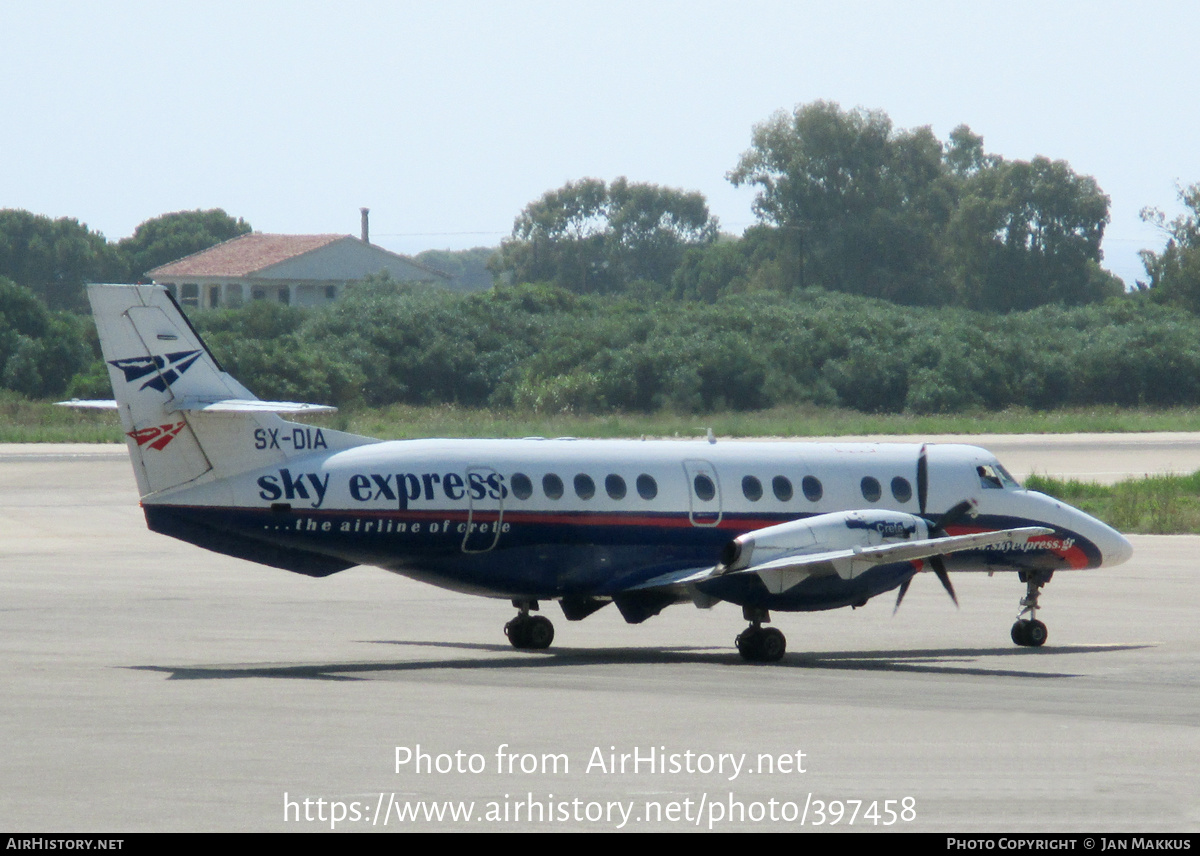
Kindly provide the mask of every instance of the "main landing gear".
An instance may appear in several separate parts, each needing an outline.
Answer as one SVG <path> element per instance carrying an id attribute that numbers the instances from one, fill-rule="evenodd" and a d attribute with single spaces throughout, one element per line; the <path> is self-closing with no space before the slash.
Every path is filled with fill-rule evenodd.
<path id="1" fill-rule="evenodd" d="M 541 650 L 550 647 L 554 637 L 554 628 L 552 623 L 547 617 L 530 615 L 530 610 L 538 610 L 539 606 L 536 600 L 527 601 L 513 600 L 513 606 L 519 609 L 520 613 L 505 625 L 504 631 L 513 647 L 524 650 Z"/>
<path id="2" fill-rule="evenodd" d="M 1021 611 L 1011 630 L 1011 638 L 1015 644 L 1026 647 L 1041 647 L 1048 639 L 1048 631 L 1044 623 L 1036 619 L 1040 589 L 1051 579 L 1053 572 L 1022 571 L 1019 576 L 1022 582 L 1026 583 L 1027 593 L 1020 603 Z M 1027 613 L 1029 618 L 1023 618 Z"/>
<path id="3" fill-rule="evenodd" d="M 743 659 L 750 662 L 777 662 L 782 658 L 786 650 L 786 640 L 784 634 L 776 628 L 763 628 L 761 624 L 770 620 L 768 610 L 759 608 L 743 607 L 744 618 L 752 624 L 735 638 L 735 644 Z"/>

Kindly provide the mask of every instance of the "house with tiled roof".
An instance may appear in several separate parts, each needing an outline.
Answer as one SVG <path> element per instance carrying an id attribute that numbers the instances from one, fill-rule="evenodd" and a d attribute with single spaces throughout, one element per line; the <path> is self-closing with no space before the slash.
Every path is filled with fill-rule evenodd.
<path id="1" fill-rule="evenodd" d="M 318 306 L 335 300 L 347 285 L 381 272 L 400 282 L 446 281 L 447 276 L 361 239 L 346 235 L 285 235 L 249 233 L 146 272 L 153 282 L 165 285 L 182 304 L 207 308 L 239 305 L 249 300 L 268 299 L 295 306 Z"/>

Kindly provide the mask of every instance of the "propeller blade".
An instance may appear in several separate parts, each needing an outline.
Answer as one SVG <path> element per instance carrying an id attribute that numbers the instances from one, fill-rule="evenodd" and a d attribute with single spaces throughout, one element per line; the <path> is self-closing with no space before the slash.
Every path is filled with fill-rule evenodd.
<path id="1" fill-rule="evenodd" d="M 908 577 L 901 584 L 895 606 L 894 605 L 893 616 L 897 613 L 900 605 L 906 593 L 911 582 L 912 577 Z"/>
<path id="2" fill-rule="evenodd" d="M 929 537 L 947 537 L 947 533 L 945 527 L 968 515 L 972 516 L 976 503 L 972 500 L 963 500 L 941 515 L 929 525 Z M 919 510 L 921 517 L 926 517 L 928 494 L 928 471 L 927 446 L 923 443 L 918 456 L 916 477 Z M 936 555 L 929 557 L 929 564 L 956 606 L 960 606 L 942 556 Z M 901 584 L 893 614 L 897 612 L 911 580 L 911 576 Z"/>
<path id="3" fill-rule="evenodd" d="M 938 578 L 956 606 L 960 606 L 941 555 L 936 555 L 929 558 L 930 564 Z"/>
<path id="4" fill-rule="evenodd" d="M 938 537 L 946 535 L 945 527 L 954 523 L 965 516 L 971 516 L 976 504 L 973 500 L 963 500 L 941 515 L 933 524 L 931 534 L 939 533 Z"/>
<path id="5" fill-rule="evenodd" d="M 926 452 L 926 446 L 922 445 L 919 455 L 917 465 L 917 474 L 916 478 L 919 508 L 919 512 L 923 517 L 926 512 L 927 497 L 928 491 L 928 466 Z"/>

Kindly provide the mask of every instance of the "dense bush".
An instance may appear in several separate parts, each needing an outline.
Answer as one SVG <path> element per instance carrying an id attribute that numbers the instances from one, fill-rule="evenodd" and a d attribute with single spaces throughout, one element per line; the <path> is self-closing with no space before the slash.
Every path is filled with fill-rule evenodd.
<path id="1" fill-rule="evenodd" d="M 1200 321 L 1185 311 L 1159 305 L 1136 295 L 1088 307 L 1052 307 L 1000 316 L 963 310 L 901 307 L 882 301 L 812 290 L 787 296 L 770 293 L 729 295 L 709 303 L 665 298 L 657 291 L 640 298 L 579 296 L 547 283 L 506 287 L 469 295 L 379 281 L 356 288 L 335 306 L 313 311 L 265 304 L 231 311 L 197 313 L 196 320 L 228 367 L 259 395 L 350 405 L 402 403 L 511 407 L 547 412 L 746 410 L 801 403 L 842 406 L 868 412 L 932 413 L 1020 406 L 1036 409 L 1105 404 L 1163 406 L 1200 403 Z"/>

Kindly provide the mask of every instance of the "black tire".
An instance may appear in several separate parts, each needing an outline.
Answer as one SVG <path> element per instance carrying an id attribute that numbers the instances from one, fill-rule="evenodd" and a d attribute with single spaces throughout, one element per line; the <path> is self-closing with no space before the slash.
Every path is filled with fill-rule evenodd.
<path id="1" fill-rule="evenodd" d="M 776 628 L 765 628 L 759 633 L 758 644 L 759 659 L 763 662 L 776 662 L 782 659 L 786 651 L 786 640 L 784 634 Z"/>
<path id="2" fill-rule="evenodd" d="M 1045 624 L 1040 621 L 1035 620 L 1028 622 L 1025 635 L 1027 640 L 1026 644 L 1032 647 L 1040 647 L 1047 641 L 1048 635 L 1048 631 Z"/>
<path id="3" fill-rule="evenodd" d="M 736 637 L 735 642 L 738 651 L 742 658 L 748 662 L 758 662 L 761 658 L 759 640 L 760 632 L 755 628 L 751 627 L 746 629 Z"/>
<path id="4" fill-rule="evenodd" d="M 523 615 L 519 615 L 507 623 L 504 628 L 505 633 L 513 647 L 519 649 L 525 649 L 530 647 L 529 640 L 529 618 Z"/>
<path id="5" fill-rule="evenodd" d="M 1022 619 L 1015 622 L 1011 630 L 1011 637 L 1014 644 L 1021 646 L 1028 646 L 1026 630 L 1027 630 L 1028 621 Z"/>
<path id="6" fill-rule="evenodd" d="M 554 637 L 554 629 L 552 621 L 541 615 L 529 617 L 525 631 L 526 648 L 540 650 L 548 648 L 552 644 Z"/>

